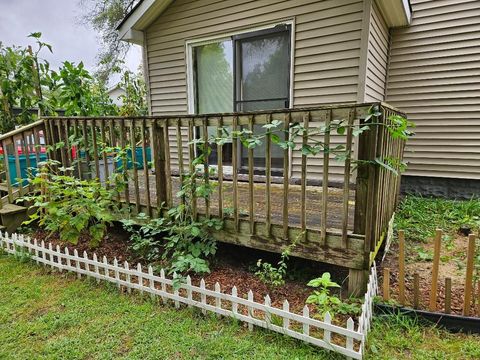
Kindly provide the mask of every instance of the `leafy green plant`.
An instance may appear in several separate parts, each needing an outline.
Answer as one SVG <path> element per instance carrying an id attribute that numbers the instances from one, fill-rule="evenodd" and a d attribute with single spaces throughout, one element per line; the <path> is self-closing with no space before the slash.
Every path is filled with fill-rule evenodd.
<path id="1" fill-rule="evenodd" d="M 422 261 L 426 261 L 428 262 L 433 260 L 433 252 L 425 249 L 421 247 L 419 247 L 415 250 L 417 250 L 417 256 L 418 260 Z"/>
<path id="2" fill-rule="evenodd" d="M 281 286 L 285 284 L 285 278 L 287 274 L 287 262 L 289 258 L 291 252 L 297 241 L 295 241 L 284 249 L 281 254 L 281 257 L 275 268 L 271 263 L 265 262 L 261 259 L 258 260 L 256 265 L 258 270 L 254 273 L 259 279 L 267 285 L 273 287 L 277 287 Z"/>
<path id="3" fill-rule="evenodd" d="M 333 288 L 340 288 L 340 285 L 335 282 L 331 281 L 331 274 L 328 272 L 324 272 L 322 276 L 312 280 L 308 282 L 307 286 L 315 288 L 312 294 L 307 298 L 306 303 L 315 305 L 318 311 L 323 315 L 328 311 L 332 316 L 336 312 L 339 306 L 342 302 L 340 298 L 335 295 L 330 295 L 330 290 Z"/>
<path id="4" fill-rule="evenodd" d="M 35 221 L 43 228 L 52 233 L 58 232 L 61 240 L 76 244 L 83 233 L 88 233 L 91 238 L 90 245 L 95 248 L 102 240 L 108 225 L 114 220 L 113 213 L 117 210 L 114 199 L 119 189 L 112 188 L 106 189 L 97 179 L 91 180 L 81 180 L 69 175 L 73 168 L 57 168 L 61 164 L 53 159 L 40 164 L 40 169 L 37 175 L 28 181 L 37 191 L 20 199 L 31 203 L 31 208 L 34 212 L 24 224 L 29 224 Z"/>
<path id="5" fill-rule="evenodd" d="M 137 221 L 130 219 L 125 219 L 121 221 L 125 230 L 130 233 L 130 248 L 132 252 L 141 258 L 151 262 L 158 260 L 161 256 L 162 239 L 159 235 L 164 231 L 165 218 L 156 218 L 151 220 L 144 214 L 142 213 L 137 216 Z M 138 221 L 145 221 L 144 225 L 138 227 Z"/>
<path id="6" fill-rule="evenodd" d="M 223 227 L 223 223 L 220 219 L 203 217 L 199 217 L 195 212 L 195 199 L 208 199 L 211 195 L 215 185 L 207 181 L 214 170 L 210 168 L 210 174 L 200 174 L 196 171 L 196 167 L 204 163 L 210 152 L 209 145 L 200 141 L 195 142 L 201 145 L 199 155 L 192 161 L 194 172 L 182 174 L 182 183 L 177 195 L 181 200 L 180 204 L 168 210 L 163 218 L 151 220 L 136 230 L 132 221 L 123 221 L 127 230 L 132 231 L 132 249 L 144 258 L 152 262 L 163 260 L 169 267 L 169 272 L 174 278 L 174 286 L 179 286 L 185 279 L 185 275 L 191 272 L 196 273 L 206 273 L 210 272 L 209 258 L 216 253 L 217 245 L 211 234 L 212 230 L 219 230 Z"/>
<path id="7" fill-rule="evenodd" d="M 125 94 L 119 96 L 122 102 L 119 111 L 120 115 L 125 116 L 137 116 L 148 115 L 148 106 L 146 100 L 146 87 L 145 82 L 141 73 L 135 74 L 127 69 L 122 75 L 122 79 L 120 86 L 125 90 Z"/>

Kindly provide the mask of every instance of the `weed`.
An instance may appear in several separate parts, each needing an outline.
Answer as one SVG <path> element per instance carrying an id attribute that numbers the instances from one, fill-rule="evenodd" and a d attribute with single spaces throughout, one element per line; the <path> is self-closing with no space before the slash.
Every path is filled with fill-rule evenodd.
<path id="1" fill-rule="evenodd" d="M 437 227 L 444 230 L 447 234 L 452 235 L 457 232 L 460 227 L 465 226 L 469 227 L 474 233 L 478 233 L 480 226 L 480 220 L 478 216 L 480 213 L 480 200 L 476 199 L 472 199 L 467 201 L 450 200 L 435 198 L 427 198 L 419 196 L 409 196 L 405 197 L 399 205 L 395 219 L 395 228 L 405 230 L 407 237 L 412 240 L 426 242 L 432 235 Z"/>

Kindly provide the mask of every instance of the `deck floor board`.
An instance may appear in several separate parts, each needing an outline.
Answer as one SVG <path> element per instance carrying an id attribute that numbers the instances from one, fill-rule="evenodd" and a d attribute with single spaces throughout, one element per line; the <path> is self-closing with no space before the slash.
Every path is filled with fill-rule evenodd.
<path id="1" fill-rule="evenodd" d="M 320 229 L 321 223 L 322 202 L 323 194 L 321 186 L 307 186 L 306 194 L 307 222 L 307 228 L 316 230 Z M 327 220 L 327 230 L 338 230 L 342 228 L 343 198 L 343 189 L 330 187 L 328 191 Z M 301 185 L 290 184 L 288 195 L 289 225 L 295 227 L 300 227 L 301 211 Z M 273 224 L 283 224 L 283 184 L 271 184 L 271 219 Z M 254 207 L 255 221 L 265 221 L 266 187 L 265 183 L 257 182 L 254 186 Z M 240 217 L 247 218 L 249 211 L 249 203 L 248 182 L 238 182 L 239 211 Z M 232 182 L 228 180 L 223 180 L 223 207 L 227 212 L 233 208 L 233 191 Z M 353 230 L 353 224 L 355 200 L 355 190 L 350 190 L 349 198 L 348 225 L 349 231 Z M 145 206 L 147 202 L 147 195 L 143 170 L 139 170 L 139 192 L 141 205 Z M 180 181 L 178 177 L 172 175 L 172 198 L 175 205 L 180 201 L 176 195 L 180 186 Z M 210 200 L 210 215 L 218 215 L 218 189 L 216 189 Z M 151 173 L 149 177 L 150 185 L 150 197 L 152 205 L 156 203 L 155 175 Z M 135 204 L 135 189 L 133 180 L 129 182 L 130 202 Z M 205 213 L 205 202 L 199 198 L 198 207 L 199 213 Z M 216 184 L 215 180 L 210 182 Z"/>

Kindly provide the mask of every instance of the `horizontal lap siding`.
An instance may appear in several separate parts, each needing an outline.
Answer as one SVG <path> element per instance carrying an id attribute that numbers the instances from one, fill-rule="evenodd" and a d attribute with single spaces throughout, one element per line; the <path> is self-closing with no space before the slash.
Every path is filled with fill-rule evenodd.
<path id="1" fill-rule="evenodd" d="M 480 1 L 454 0 L 444 0 L 426 1 L 412 0 L 413 22 L 409 28 L 393 30 L 387 93 L 387 102 L 404 110 L 417 125 L 415 137 L 409 141 L 406 151 L 406 159 L 409 163 L 407 175 L 480 179 Z"/>
<path id="2" fill-rule="evenodd" d="M 294 97 L 293 106 L 300 107 L 337 103 L 356 102 L 363 4 L 362 0 L 299 0 L 295 1 L 265 0 L 227 0 L 223 1 L 211 0 L 179 0 L 172 3 L 166 10 L 146 31 L 149 72 L 148 76 L 151 93 L 152 114 L 157 115 L 175 115 L 187 113 L 187 93 L 185 51 L 185 41 L 251 28 L 288 19 L 294 19 L 295 25 L 294 72 L 293 85 Z M 296 165 L 300 154 L 293 152 L 293 175 L 299 173 L 299 169 Z M 177 153 L 172 137 L 171 153 L 172 163 L 176 163 Z M 322 176 L 320 171 L 316 166 L 312 171 L 312 176 Z M 341 166 L 337 166 L 337 172 L 343 171 Z"/>
<path id="3" fill-rule="evenodd" d="M 373 1 L 371 13 L 369 37 L 366 78 L 365 101 L 369 102 L 378 101 L 384 101 L 385 97 L 387 72 L 389 52 L 389 29 L 375 1 Z"/>

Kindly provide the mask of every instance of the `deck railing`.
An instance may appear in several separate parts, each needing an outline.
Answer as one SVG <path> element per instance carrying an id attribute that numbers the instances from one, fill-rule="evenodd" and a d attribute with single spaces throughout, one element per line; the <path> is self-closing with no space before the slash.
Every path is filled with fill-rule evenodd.
<path id="1" fill-rule="evenodd" d="M 45 119 L 28 127 L 0 137 L 4 151 L 9 153 L 8 144 L 20 144 L 38 160 L 45 143 L 50 145 L 61 143 L 61 147 L 49 148 L 49 156 L 68 166 L 74 166 L 77 177 L 98 177 L 107 187 L 110 174 L 120 171 L 130 182 L 120 199 L 136 213 L 144 212 L 150 216 L 157 216 L 182 200 L 175 196 L 185 173 L 203 172 L 203 180 L 217 184 L 215 193 L 207 199 L 196 199 L 193 204 L 195 213 L 205 217 L 218 217 L 224 220 L 224 230 L 214 234 L 219 240 L 270 251 L 278 252 L 293 241 L 297 242 L 292 255 L 334 264 L 363 271 L 369 268 L 369 254 L 376 251 L 386 232 L 396 204 L 400 181 L 400 177 L 384 167 L 375 165 L 375 161 L 393 158 L 402 160 L 404 140 L 392 138 L 384 125 L 388 123 L 390 115 L 403 114 L 384 103 L 326 106 L 311 108 L 225 114 L 162 116 L 130 118 L 57 117 Z M 274 136 L 271 131 L 265 135 L 255 149 L 242 146 L 240 136 L 226 136 L 225 133 L 236 134 L 244 128 L 253 134 L 266 133 L 266 124 L 277 124 Z M 204 144 L 209 141 L 212 153 L 201 169 L 195 169 L 191 162 L 199 153 L 198 143 L 202 140 Z M 381 115 L 374 121 L 369 120 L 370 129 L 355 137 L 355 130 L 364 124 L 373 105 Z M 125 157 L 119 161 L 108 152 L 114 147 L 127 149 Z M 276 136 L 287 142 L 293 142 L 295 146 L 278 147 Z M 334 154 L 341 145 L 345 160 L 340 162 Z M 315 155 L 301 149 L 320 147 L 324 148 Z M 8 156 L 4 156 L 7 176 L 12 169 L 8 164 Z M 331 125 L 342 122 L 344 133 Z M 221 142 L 211 140 L 222 136 L 228 139 Z M 14 152 L 15 160 L 18 165 L 18 153 Z M 310 132 L 295 131 L 299 127 Z M 21 187 L 17 190 L 21 193 L 25 190 Z"/>

